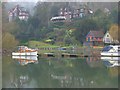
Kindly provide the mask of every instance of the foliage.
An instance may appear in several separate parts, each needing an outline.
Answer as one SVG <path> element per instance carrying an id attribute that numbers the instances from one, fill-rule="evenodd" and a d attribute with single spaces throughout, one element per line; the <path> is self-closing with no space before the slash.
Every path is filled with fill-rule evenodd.
<path id="1" fill-rule="evenodd" d="M 34 10 L 34 15 L 29 17 L 28 21 L 21 21 L 18 19 L 12 22 L 7 23 L 7 14 L 5 10 L 5 6 L 3 4 L 3 15 L 4 13 L 3 20 L 3 33 L 6 32 L 11 33 L 9 34 L 14 35 L 15 38 L 21 42 L 19 43 L 27 42 L 30 40 L 36 40 L 42 42 L 46 40 L 52 39 L 53 40 L 52 44 L 70 45 L 73 44 L 82 44 L 85 40 L 86 35 L 87 35 L 90 30 L 103 30 L 103 32 L 106 32 L 112 25 L 117 23 L 118 22 L 118 18 L 117 13 L 118 15 L 118 10 L 116 7 L 112 9 L 110 14 L 106 14 L 103 10 L 99 9 L 95 11 L 93 15 L 88 16 L 81 18 L 71 19 L 71 22 L 54 22 L 54 23 L 50 21 L 51 17 L 56 16 L 58 16 L 60 8 L 64 8 L 66 7 L 70 9 L 71 10 L 73 10 L 72 3 L 70 7 L 69 3 L 63 3 L 55 2 L 57 3 L 45 2 L 38 2 L 35 7 Z M 74 29 L 72 32 L 69 30 Z"/>
<path id="2" fill-rule="evenodd" d="M 3 40 L 2 45 L 3 49 L 10 49 L 15 48 L 16 45 L 18 45 L 18 42 L 12 34 L 8 33 L 4 33 L 3 35 L 2 42 Z"/>
<path id="3" fill-rule="evenodd" d="M 119 32 L 118 25 L 114 24 L 114 26 L 113 24 L 109 30 L 110 35 L 112 36 L 113 40 L 118 40 L 119 34 L 120 30 Z"/>
<path id="4" fill-rule="evenodd" d="M 90 30 L 99 30 L 99 28 L 96 21 L 92 19 L 86 19 L 84 20 L 85 19 L 81 20 L 77 23 L 79 23 L 79 27 L 77 27 L 77 29 L 74 34 L 76 37 L 76 39 L 80 41 L 81 42 L 83 42 L 84 41 L 86 36 Z"/>

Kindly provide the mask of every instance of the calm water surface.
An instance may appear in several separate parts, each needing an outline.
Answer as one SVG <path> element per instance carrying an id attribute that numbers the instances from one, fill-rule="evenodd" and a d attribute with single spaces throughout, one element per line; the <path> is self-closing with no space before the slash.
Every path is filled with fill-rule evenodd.
<path id="1" fill-rule="evenodd" d="M 24 60 L 17 57 L 17 59 L 14 59 L 10 56 L 3 56 L 2 66 L 3 70 L 2 69 L 3 77 L 3 88 L 97 88 L 117 88 L 118 86 L 118 65 L 114 66 L 113 63 L 115 64 L 116 63 L 112 61 L 110 62 L 101 60 L 100 58 L 91 57 L 85 58 L 72 58 L 66 57 L 68 58 L 56 57 L 31 57 L 23 57 L 21 58 L 26 58 L 30 60 Z"/>

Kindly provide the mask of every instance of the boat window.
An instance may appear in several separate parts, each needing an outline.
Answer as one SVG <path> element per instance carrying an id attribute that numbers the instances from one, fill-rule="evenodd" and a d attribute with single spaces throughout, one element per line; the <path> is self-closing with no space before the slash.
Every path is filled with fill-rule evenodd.
<path id="1" fill-rule="evenodd" d="M 114 47 L 106 46 L 105 49 L 104 47 L 102 51 L 108 51 Z"/>

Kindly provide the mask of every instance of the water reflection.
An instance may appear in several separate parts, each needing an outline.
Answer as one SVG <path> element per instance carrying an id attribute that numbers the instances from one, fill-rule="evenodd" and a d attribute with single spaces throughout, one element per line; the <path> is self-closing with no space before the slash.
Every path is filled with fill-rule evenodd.
<path id="1" fill-rule="evenodd" d="M 114 87 L 118 87 L 118 80 L 117 76 L 111 77 L 110 78 L 109 71 L 104 65 L 103 65 L 101 60 L 98 58 L 96 59 L 95 57 L 81 58 L 72 59 L 70 58 L 50 57 L 48 58 L 39 57 L 39 63 L 37 64 L 29 64 L 23 67 L 18 65 L 19 64 L 13 63 L 16 61 L 14 60 L 13 60 L 9 57 L 4 57 L 3 60 L 3 88 L 90 88 L 108 87 L 108 86 L 113 88 Z M 28 57 L 20 57 L 18 58 L 14 57 L 12 57 L 18 61 L 22 59 L 26 60 L 26 58 L 28 59 Z M 33 59 L 33 57 L 29 57 L 29 62 L 32 58 L 33 60 L 38 62 L 38 60 L 37 59 Z"/>
<path id="2" fill-rule="evenodd" d="M 38 61 L 37 56 L 12 56 L 12 59 L 18 60 L 16 61 L 21 65 L 26 65 L 30 63 L 33 63 L 38 64 Z"/>
<path id="3" fill-rule="evenodd" d="M 25 84 L 29 82 L 29 76 L 27 75 L 21 75 L 18 77 L 17 78 L 14 74 L 14 76 L 11 80 L 11 84 L 12 88 L 20 88 L 25 87 Z"/>
<path id="4" fill-rule="evenodd" d="M 87 57 L 86 60 L 87 63 L 91 68 L 102 67 L 102 63 L 101 62 L 100 57 Z"/>
<path id="5" fill-rule="evenodd" d="M 101 57 L 101 61 L 102 59 L 104 64 L 106 67 L 115 67 L 120 66 L 120 57 Z"/>

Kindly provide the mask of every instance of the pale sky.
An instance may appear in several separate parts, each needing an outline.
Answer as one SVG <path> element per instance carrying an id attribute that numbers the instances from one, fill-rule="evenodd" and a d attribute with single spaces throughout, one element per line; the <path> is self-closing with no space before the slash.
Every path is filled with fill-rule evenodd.
<path id="1" fill-rule="evenodd" d="M 118 2 L 120 0 L 2 0 L 4 3 L 4 1 L 13 2 L 36 2 L 41 1 L 54 2 Z"/>
<path id="2" fill-rule="evenodd" d="M 11 2 L 33 2 L 44 1 L 42 0 L 2 0 L 4 3 L 4 1 Z"/>

